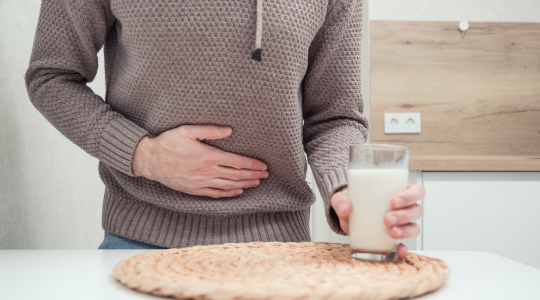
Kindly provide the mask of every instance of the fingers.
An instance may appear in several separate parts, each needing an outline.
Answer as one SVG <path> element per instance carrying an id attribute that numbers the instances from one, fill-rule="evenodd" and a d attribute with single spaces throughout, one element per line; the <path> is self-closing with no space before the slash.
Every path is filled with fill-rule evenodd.
<path id="1" fill-rule="evenodd" d="M 212 188 L 200 188 L 202 189 L 197 189 L 191 192 L 190 194 L 198 196 L 205 196 L 215 198 L 234 197 L 239 195 L 243 193 L 243 189 L 224 190 Z"/>
<path id="2" fill-rule="evenodd" d="M 337 192 L 332 196 L 331 200 L 331 204 L 339 218 L 344 221 L 348 223 L 348 217 L 352 207 L 351 208 L 351 203 L 349 198 L 348 193 L 341 192 Z"/>
<path id="3" fill-rule="evenodd" d="M 400 192 L 395 195 L 391 200 L 391 204 L 394 209 L 397 209 L 409 206 L 424 198 L 425 194 L 425 188 L 421 185 L 409 185 L 406 190 Z"/>
<path id="4" fill-rule="evenodd" d="M 218 174 L 214 177 L 218 177 L 233 180 L 248 180 L 263 179 L 268 178 L 269 174 L 267 171 L 254 171 L 242 169 L 237 169 L 226 167 L 218 167 Z"/>
<path id="5" fill-rule="evenodd" d="M 399 225 L 403 225 L 412 222 L 410 221 L 418 220 L 422 216 L 423 210 L 422 206 L 415 204 L 411 205 L 411 206 L 401 209 L 391 211 L 387 213 L 384 217 L 384 222 L 387 227 L 390 227 Z"/>
<path id="6" fill-rule="evenodd" d="M 403 258 L 407 255 L 408 251 L 406 246 L 404 244 L 400 244 L 398 247 L 397 251 L 398 257 L 399 258 Z"/>
<path id="7" fill-rule="evenodd" d="M 340 225 L 343 231 L 348 235 L 349 235 L 349 225 L 348 221 L 344 221 L 343 219 L 340 219 Z"/>
<path id="8" fill-rule="evenodd" d="M 212 188 L 215 188 L 225 190 L 230 190 L 239 189 L 250 188 L 254 187 L 259 186 L 260 182 L 260 180 L 231 180 L 219 178 L 215 178 L 210 180 L 209 183 Z"/>
<path id="9" fill-rule="evenodd" d="M 246 169 L 262 171 L 266 171 L 268 166 L 264 163 L 258 160 L 243 156 L 238 155 L 231 153 L 225 152 L 221 160 L 220 165 L 237 169 Z"/>
<path id="10" fill-rule="evenodd" d="M 402 239 L 414 237 L 418 236 L 420 232 L 420 227 L 418 224 L 414 223 L 409 223 L 409 224 L 391 227 L 389 231 L 391 237 L 395 239 Z"/>
<path id="11" fill-rule="evenodd" d="M 198 140 L 204 140 L 221 139 L 227 137 L 232 133 L 232 129 L 230 127 L 226 127 L 213 125 L 184 125 L 177 128 L 180 132 L 180 133 L 191 138 Z"/>
<path id="12" fill-rule="evenodd" d="M 262 171 L 267 171 L 267 165 L 261 161 L 251 158 L 230 153 L 216 149 L 215 149 L 211 155 L 205 160 L 212 161 L 217 160 L 220 165 L 237 169 L 248 169 Z M 183 125 L 176 129 L 183 135 L 198 140 L 203 140 L 220 139 L 225 138 L 232 134 L 232 130 L 230 127 L 226 127 L 213 125 Z"/>

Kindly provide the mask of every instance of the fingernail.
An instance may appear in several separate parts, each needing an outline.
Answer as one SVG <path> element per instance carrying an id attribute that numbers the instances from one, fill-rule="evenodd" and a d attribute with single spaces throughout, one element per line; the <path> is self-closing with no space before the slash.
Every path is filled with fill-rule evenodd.
<path id="1" fill-rule="evenodd" d="M 342 213 L 345 208 L 346 208 L 346 204 L 345 203 L 341 203 L 338 205 L 338 209 L 339 213 Z"/>
<path id="2" fill-rule="evenodd" d="M 397 206 L 400 207 L 404 206 L 405 202 L 406 201 L 402 198 L 398 198 L 397 202 Z"/>
<path id="3" fill-rule="evenodd" d="M 258 180 L 254 180 L 253 179 L 252 186 L 257 186 L 259 184 Z"/>
<path id="4" fill-rule="evenodd" d="M 259 169 L 261 172 L 263 170 L 263 166 L 260 166 Z"/>
<path id="5" fill-rule="evenodd" d="M 223 134 L 224 131 L 224 127 L 221 127 L 220 130 Z"/>
<path id="6" fill-rule="evenodd" d="M 395 216 L 391 216 L 390 218 L 390 222 L 392 226 L 393 225 L 397 224 L 398 220 L 399 219 Z"/>
<path id="7" fill-rule="evenodd" d="M 399 228 L 396 228 L 396 231 L 397 237 L 401 237 L 403 234 L 403 230 Z"/>
<path id="8" fill-rule="evenodd" d="M 236 193 L 236 195 L 238 195 L 242 194 L 243 191 L 242 190 L 238 190 Z"/>

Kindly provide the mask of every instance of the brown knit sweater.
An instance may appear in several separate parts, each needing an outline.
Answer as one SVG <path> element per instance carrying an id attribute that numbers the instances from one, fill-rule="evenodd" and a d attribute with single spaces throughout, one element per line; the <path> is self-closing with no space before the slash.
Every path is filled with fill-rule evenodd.
<path id="1" fill-rule="evenodd" d="M 106 187 L 101 224 L 106 231 L 128 238 L 165 247 L 179 247 L 231 242 L 272 241 L 309 241 L 309 209 L 316 198 L 305 180 L 306 166 L 305 151 L 327 208 L 328 221 L 334 231 L 341 232 L 337 218 L 329 204 L 332 193 L 345 185 L 349 145 L 363 143 L 367 136 L 367 120 L 362 114 L 363 105 L 360 86 L 361 0 L 265 0 L 262 4 L 262 61 L 252 59 L 257 27 L 257 0 L 43 0 L 30 65 L 25 78 L 31 102 L 62 134 L 100 161 L 99 172 Z M 185 124 L 211 124 L 233 127 L 233 134 L 226 139 L 205 141 L 218 149 L 261 160 L 267 164 L 270 177 L 237 197 L 216 199 L 177 192 L 157 182 L 133 175 L 131 165 L 134 150 L 139 140 L 146 135 L 155 135 Z M 86 84 L 95 78 L 98 67 L 97 52 L 104 46 L 107 93 L 105 99 L 100 98 Z"/>

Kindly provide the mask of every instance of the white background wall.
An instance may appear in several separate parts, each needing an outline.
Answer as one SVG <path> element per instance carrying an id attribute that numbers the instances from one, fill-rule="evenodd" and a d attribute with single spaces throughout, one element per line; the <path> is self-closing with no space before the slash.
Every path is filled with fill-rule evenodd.
<path id="1" fill-rule="evenodd" d="M 458 21 L 463 20 L 481 22 L 540 22 L 540 1 L 536 0 L 410 0 L 406 1 L 402 0 L 370 0 L 370 16 L 371 20 L 397 20 L 420 21 Z"/>
<path id="2" fill-rule="evenodd" d="M 91 157 L 57 132 L 39 113 L 31 104 L 26 93 L 23 76 L 28 64 L 41 1 L 37 0 L 0 0 L 0 249 L 42 248 L 47 249 L 95 249 L 102 238 L 101 221 L 101 207 L 104 188 L 97 173 L 97 160 Z M 540 0 L 533 0 L 370 0 L 369 13 L 372 20 L 431 20 L 458 21 L 464 19 L 472 21 L 540 22 Z M 368 44 L 364 43 L 363 54 L 363 86 L 365 99 L 369 100 L 369 83 Z M 104 70 L 100 68 L 97 78 L 90 85 L 98 95 L 104 95 Z M 326 222 L 319 217 L 315 217 L 315 222 Z M 329 235 L 321 231 L 316 236 Z M 367 31 L 363 41 L 367 41 Z M 366 113 L 370 104 L 366 103 Z M 365 22 L 364 29 L 369 29 Z"/>
<path id="3" fill-rule="evenodd" d="M 37 0 L 0 0 L 0 249 L 56 249 L 80 248 L 85 249 L 95 249 L 103 239 L 101 225 L 101 210 L 104 187 L 98 175 L 97 168 L 98 161 L 80 149 L 64 137 L 50 125 L 32 105 L 28 98 L 23 77 L 29 62 L 41 1 Z M 105 93 L 103 69 L 91 85 L 95 92 L 101 95 Z"/>

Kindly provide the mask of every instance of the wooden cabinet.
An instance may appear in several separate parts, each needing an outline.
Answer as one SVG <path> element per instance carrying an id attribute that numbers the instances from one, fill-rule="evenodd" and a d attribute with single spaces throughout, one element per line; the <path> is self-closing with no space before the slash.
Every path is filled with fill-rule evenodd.
<path id="1" fill-rule="evenodd" d="M 423 179 L 427 194 L 424 200 L 423 237 L 423 250 L 484 251 L 494 253 L 535 267 L 540 268 L 540 172 L 423 172 Z"/>
<path id="2" fill-rule="evenodd" d="M 451 22 L 371 21 L 370 47 L 370 143 L 403 145 L 411 148 L 410 170 L 416 170 L 427 191 L 423 204 L 422 234 L 415 243 L 408 243 L 408 248 L 422 250 L 487 251 L 540 268 L 540 166 L 540 101 L 540 75 L 539 58 L 540 40 L 531 38 L 540 34 L 540 23 L 496 23 L 472 22 L 465 38 L 457 29 L 458 21 Z M 422 132 L 418 134 L 384 134 L 384 113 L 420 112 L 422 116 Z"/>

